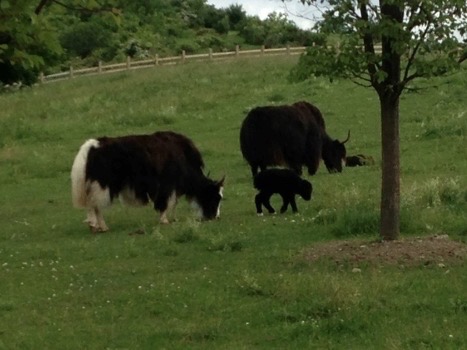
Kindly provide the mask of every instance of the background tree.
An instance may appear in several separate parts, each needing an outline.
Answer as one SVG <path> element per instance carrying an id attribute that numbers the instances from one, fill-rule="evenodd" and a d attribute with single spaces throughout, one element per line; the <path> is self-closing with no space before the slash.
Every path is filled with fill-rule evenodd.
<path id="1" fill-rule="evenodd" d="M 299 29 L 284 16 L 272 14 L 265 20 L 247 16 L 241 5 L 232 5 L 226 8 L 217 8 L 202 0 L 0 0 L 0 86 L 20 81 L 29 85 L 36 81 L 41 71 L 47 74 L 67 70 L 71 67 L 94 66 L 100 61 L 109 62 L 122 62 L 127 55 L 137 59 L 150 57 L 156 54 L 163 56 L 179 54 L 183 50 L 188 53 L 196 53 L 207 52 L 209 48 L 217 51 L 232 50 L 238 45 L 245 47 L 264 45 L 274 47 L 286 45 L 306 45 L 317 40 L 311 33 Z"/>
<path id="2" fill-rule="evenodd" d="M 66 0 L 62 1 L 50 0 L 0 0 L 0 82 L 6 84 L 20 81 L 29 85 L 36 81 L 40 70 L 49 65 L 53 65 L 60 61 L 64 52 L 59 40 L 59 32 L 57 28 L 57 19 L 64 15 L 57 10 L 57 8 L 66 9 L 77 13 L 84 17 L 88 17 L 94 13 L 113 14 L 117 12 L 111 5 L 113 0 L 107 0 L 99 2 L 95 0 Z"/>
<path id="3" fill-rule="evenodd" d="M 16 1 L 0 0 L 0 82 L 7 84 L 21 81 L 27 84 L 32 84 L 35 80 L 40 68 L 47 62 L 53 62 L 61 53 L 61 48 L 59 44 L 58 39 L 51 29 L 50 23 L 44 18 L 34 13 L 36 3 L 29 0 L 20 0 Z"/>
<path id="4" fill-rule="evenodd" d="M 317 24 L 325 33 L 337 35 L 338 39 L 334 45 L 310 47 L 292 72 L 292 78 L 305 79 L 311 75 L 350 78 L 357 84 L 374 88 L 379 98 L 381 119 L 382 162 L 381 213 L 380 235 L 382 239 L 391 240 L 398 238 L 400 229 L 400 197 L 399 102 L 401 94 L 414 79 L 444 74 L 458 67 L 461 61 L 462 47 L 465 47 L 467 23 L 467 5 L 465 0 L 381 0 L 377 1 L 365 0 L 333 0 L 324 3 L 313 0 L 301 0 L 302 3 L 317 7 L 322 14 L 322 18 Z"/>

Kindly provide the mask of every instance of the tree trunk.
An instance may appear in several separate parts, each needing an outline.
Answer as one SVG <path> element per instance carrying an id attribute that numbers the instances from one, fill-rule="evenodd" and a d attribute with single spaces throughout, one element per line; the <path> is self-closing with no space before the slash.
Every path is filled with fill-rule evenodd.
<path id="1" fill-rule="evenodd" d="M 398 239 L 400 231 L 400 150 L 399 145 L 400 141 L 399 130 L 399 94 L 390 94 L 390 96 L 380 96 L 381 118 L 382 154 L 382 176 L 381 199 L 381 206 L 380 210 L 381 214 L 380 231 L 380 235 L 383 240 L 393 240 Z"/>

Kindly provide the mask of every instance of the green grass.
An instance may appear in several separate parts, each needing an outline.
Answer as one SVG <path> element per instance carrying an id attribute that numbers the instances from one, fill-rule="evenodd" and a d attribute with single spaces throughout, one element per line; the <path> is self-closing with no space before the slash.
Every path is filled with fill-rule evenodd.
<path id="1" fill-rule="evenodd" d="M 380 175 L 380 136 L 377 94 L 343 81 L 331 83 L 318 79 L 298 84 L 287 84 L 287 75 L 297 58 L 275 58 L 181 65 L 75 79 L 0 95 L 0 349 L 206 349 L 300 349 L 458 349 L 467 347 L 466 263 L 441 269 L 435 266 L 405 268 L 362 264 L 360 273 L 351 273 L 354 265 L 338 266 L 328 261 L 310 264 L 302 258 L 304 251 L 318 242 L 351 238 L 377 239 Z M 87 138 L 149 132 L 171 129 L 190 136 L 200 148 L 213 178 L 226 177 L 225 199 L 219 221 L 198 223 L 184 200 L 179 203 L 176 222 L 161 227 L 152 208 L 127 208 L 116 204 L 105 214 L 111 232 L 92 236 L 82 222 L 84 213 L 71 207 L 69 172 L 76 151 Z M 467 76 L 465 71 L 447 78 L 417 83 L 426 90 L 405 95 L 401 102 L 402 236 L 446 233 L 455 239 L 467 241 L 467 179 L 466 106 Z M 240 124 L 248 110 L 256 105 L 289 103 L 304 99 L 316 104 L 323 111 L 330 136 L 342 139 L 351 130 L 348 153 L 372 155 L 376 166 L 344 169 L 342 174 L 329 175 L 323 166 L 313 178 L 314 196 L 311 202 L 298 201 L 299 213 L 259 217 L 255 214 L 250 172 L 240 154 L 238 138 Z M 273 205 L 277 208 L 280 200 L 273 197 Z M 129 235 L 139 229 L 146 234 Z"/>

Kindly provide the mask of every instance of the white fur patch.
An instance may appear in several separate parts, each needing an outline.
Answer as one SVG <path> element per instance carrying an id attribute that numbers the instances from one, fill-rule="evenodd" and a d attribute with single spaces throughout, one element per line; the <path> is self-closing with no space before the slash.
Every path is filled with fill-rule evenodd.
<path id="1" fill-rule="evenodd" d="M 176 191 L 173 191 L 169 197 L 168 198 L 167 203 L 167 207 L 165 211 L 161 213 L 160 220 L 161 223 L 165 224 L 169 223 L 169 221 L 167 217 L 168 213 L 172 212 L 174 209 L 177 203 L 177 196 Z"/>
<path id="2" fill-rule="evenodd" d="M 204 218 L 203 217 L 203 212 L 201 207 L 196 200 L 192 200 L 190 203 L 191 206 L 195 212 L 197 217 L 200 219 Z"/>
<path id="3" fill-rule="evenodd" d="M 219 218 L 220 216 L 220 214 L 221 200 L 218 205 L 216 216 L 216 218 Z M 222 185 L 219 190 L 219 194 L 222 200 L 223 197 L 223 189 L 224 189 Z"/>
<path id="4" fill-rule="evenodd" d="M 88 208 L 97 208 L 102 209 L 110 206 L 111 202 L 110 196 L 110 192 L 108 188 L 102 188 L 100 184 L 96 181 L 87 181 L 87 204 L 86 202 Z"/>
<path id="5" fill-rule="evenodd" d="M 75 158 L 73 163 L 71 172 L 72 192 L 72 197 L 73 205 L 78 208 L 83 208 L 87 207 L 87 194 L 86 189 L 87 185 L 86 183 L 85 174 L 87 159 L 89 151 L 92 147 L 99 148 L 99 141 L 95 139 L 90 139 L 85 142 L 80 148 Z"/>
<path id="6" fill-rule="evenodd" d="M 127 187 L 125 187 L 119 194 L 119 198 L 121 203 L 129 206 L 141 206 L 146 205 L 137 198 L 134 191 Z"/>
<path id="7" fill-rule="evenodd" d="M 167 205 L 167 209 L 170 211 L 172 211 L 174 209 L 177 203 L 177 195 L 175 191 L 174 190 L 168 199 Z"/>

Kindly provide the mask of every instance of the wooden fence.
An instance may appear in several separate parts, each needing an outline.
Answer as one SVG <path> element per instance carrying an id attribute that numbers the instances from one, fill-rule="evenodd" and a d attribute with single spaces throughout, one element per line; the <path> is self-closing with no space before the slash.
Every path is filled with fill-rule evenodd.
<path id="1" fill-rule="evenodd" d="M 93 67 L 80 69 L 75 69 L 71 66 L 69 71 L 46 75 L 41 73 L 39 79 L 41 83 L 51 82 L 64 79 L 70 79 L 78 76 L 116 72 L 135 69 L 152 67 L 153 66 L 174 64 L 185 63 L 191 61 L 216 60 L 237 58 L 242 57 L 256 57 L 280 55 L 296 55 L 304 53 L 307 47 L 294 47 L 276 48 L 266 49 L 263 45 L 260 49 L 248 50 L 241 50 L 237 45 L 235 51 L 213 53 L 212 49 L 209 49 L 209 52 L 205 54 L 186 55 L 185 51 L 182 51 L 181 55 L 177 56 L 160 58 L 157 54 L 154 58 L 142 60 L 132 60 L 128 56 L 126 62 L 122 63 L 104 65 L 100 61 L 97 67 Z"/>

